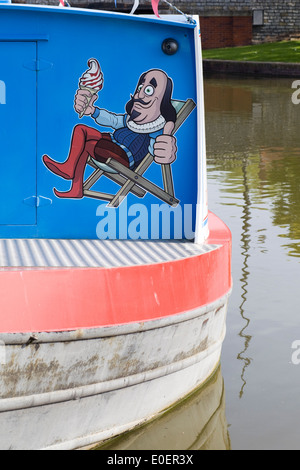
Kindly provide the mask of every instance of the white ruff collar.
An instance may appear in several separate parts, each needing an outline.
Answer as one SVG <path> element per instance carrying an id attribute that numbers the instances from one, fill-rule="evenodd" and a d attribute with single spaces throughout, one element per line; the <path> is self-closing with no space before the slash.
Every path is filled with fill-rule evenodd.
<path id="1" fill-rule="evenodd" d="M 130 118 L 128 115 L 127 122 L 127 127 L 131 130 L 137 133 L 150 133 L 155 132 L 162 129 L 165 125 L 166 121 L 162 115 L 160 115 L 157 119 L 149 123 L 143 124 L 138 124 L 131 120 L 129 120 Z"/>

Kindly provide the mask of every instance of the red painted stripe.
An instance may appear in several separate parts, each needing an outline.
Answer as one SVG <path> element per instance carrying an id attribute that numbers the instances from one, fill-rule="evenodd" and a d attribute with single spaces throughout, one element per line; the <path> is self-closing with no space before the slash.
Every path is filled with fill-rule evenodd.
<path id="1" fill-rule="evenodd" d="M 231 234 L 227 227 L 214 215 L 209 213 L 209 244 L 221 244 L 220 248 L 204 254 L 176 261 L 142 266 L 111 268 L 69 268 L 1 269 L 0 274 L 1 295 L 0 300 L 1 322 L 0 332 L 24 332 L 57 331 L 113 325 L 124 323 L 144 321 L 180 313 L 211 303 L 226 294 L 231 289 Z"/>

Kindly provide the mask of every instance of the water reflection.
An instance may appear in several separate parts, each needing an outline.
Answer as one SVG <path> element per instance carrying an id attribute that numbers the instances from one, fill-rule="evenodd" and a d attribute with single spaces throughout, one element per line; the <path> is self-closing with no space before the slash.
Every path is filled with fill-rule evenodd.
<path id="1" fill-rule="evenodd" d="M 300 196 L 300 140 L 299 123 L 300 106 L 292 103 L 293 79 L 229 76 L 206 76 L 205 81 L 205 95 L 209 208 L 221 217 L 230 228 L 233 236 L 232 256 L 233 291 L 230 299 L 227 320 L 227 331 L 222 352 L 222 368 L 226 389 L 226 414 L 230 427 L 231 445 L 233 449 L 299 449 L 298 427 L 300 416 L 299 388 L 300 384 L 299 369 L 291 363 L 290 354 L 292 341 L 299 338 L 299 318 Z"/>
<path id="2" fill-rule="evenodd" d="M 205 81 L 205 101 L 208 162 L 213 164 L 213 170 L 220 169 L 223 173 L 223 182 L 232 193 L 240 193 L 246 191 L 251 195 L 254 204 L 259 204 L 261 209 L 271 209 L 273 216 L 273 224 L 281 228 L 281 237 L 286 240 L 282 243 L 291 256 L 300 256 L 300 220 L 298 215 L 300 200 L 300 143 L 299 120 L 300 106 L 292 103 L 292 79 L 261 79 L 208 77 Z M 247 187 L 241 188 L 244 183 L 243 172 L 245 162 L 247 162 Z M 241 184 L 235 188 L 234 181 Z"/>
<path id="3" fill-rule="evenodd" d="M 275 79 L 221 76 L 206 76 L 205 83 L 205 101 L 209 190 L 216 185 L 220 204 L 228 212 L 232 206 L 232 211 L 238 210 L 239 229 L 226 222 L 239 237 L 239 253 L 234 253 L 234 263 L 240 263 L 233 288 L 240 293 L 239 314 L 243 324 L 238 333 L 244 344 L 236 357 L 243 363 L 240 375 L 242 384 L 239 391 L 239 398 L 243 397 L 246 387 L 246 370 L 252 362 L 250 355 L 253 325 L 251 329 L 252 316 L 247 306 L 250 296 L 253 304 L 253 299 L 260 291 L 249 293 L 249 284 L 253 285 L 254 269 L 253 263 L 257 265 L 257 256 L 250 267 L 251 258 L 259 250 L 262 255 L 274 249 L 267 237 L 271 238 L 275 232 L 282 249 L 286 251 L 288 256 L 300 257 L 300 220 L 299 216 L 300 194 L 300 143 L 299 120 L 300 106 L 292 103 L 292 79 Z M 259 308 L 268 308 L 273 299 L 266 297 L 266 301 L 261 300 Z M 269 219 L 276 230 L 269 231 Z M 268 273 L 269 279 L 275 274 Z M 209 192 L 210 201 L 212 196 Z M 221 218 L 223 214 L 219 211 Z"/>
<path id="4" fill-rule="evenodd" d="M 260 173 L 262 182 L 268 181 L 276 192 L 272 197 L 273 201 L 273 224 L 285 229 L 280 236 L 287 241 L 282 245 L 287 248 L 290 256 L 300 256 L 300 222 L 299 218 L 300 196 L 300 143 L 298 138 L 299 147 L 281 148 L 283 147 L 271 148 L 263 148 L 260 152 Z M 265 196 L 270 192 L 263 183 L 261 193 Z"/>
<path id="5" fill-rule="evenodd" d="M 251 203 L 247 173 L 248 160 L 244 159 L 242 163 L 243 183 L 244 183 L 243 200 L 244 200 L 242 214 L 242 222 L 243 222 L 241 234 L 241 253 L 243 261 L 242 268 L 242 274 L 240 280 L 242 292 L 241 297 L 241 303 L 239 307 L 241 317 L 242 317 L 245 322 L 245 326 L 241 330 L 239 334 L 244 341 L 244 349 L 236 357 L 244 363 L 241 374 L 242 386 L 239 395 L 242 399 L 246 383 L 245 376 L 246 368 L 251 364 L 251 359 L 245 355 L 248 349 L 251 338 L 251 335 L 245 333 L 250 322 L 250 319 L 246 316 L 245 309 L 245 304 L 247 300 L 248 288 L 248 278 L 250 274 L 248 261 L 250 256 L 250 249 L 249 251 L 251 240 L 250 226 L 251 214 Z"/>
<path id="6" fill-rule="evenodd" d="M 97 450 L 193 450 L 230 450 L 230 442 L 225 415 L 225 406 L 224 385 L 220 366 L 210 381 L 192 395 L 168 412 L 151 422 L 118 438 L 112 439 L 105 444 L 97 448 Z"/>

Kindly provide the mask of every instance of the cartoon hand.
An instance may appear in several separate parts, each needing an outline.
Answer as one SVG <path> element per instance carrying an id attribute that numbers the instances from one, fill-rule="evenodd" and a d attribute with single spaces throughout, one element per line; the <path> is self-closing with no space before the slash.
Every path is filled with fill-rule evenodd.
<path id="1" fill-rule="evenodd" d="M 163 164 L 169 164 L 173 163 L 176 159 L 177 147 L 176 143 L 176 139 L 174 136 L 170 135 L 174 127 L 174 123 L 168 122 L 164 128 L 164 133 L 156 138 L 154 145 L 154 159 L 156 163 Z"/>
<path id="2" fill-rule="evenodd" d="M 78 89 L 74 100 L 74 108 L 75 110 L 78 114 L 91 115 L 95 112 L 94 102 L 97 100 L 98 96 L 97 94 L 92 95 L 91 91 L 86 90 Z"/>

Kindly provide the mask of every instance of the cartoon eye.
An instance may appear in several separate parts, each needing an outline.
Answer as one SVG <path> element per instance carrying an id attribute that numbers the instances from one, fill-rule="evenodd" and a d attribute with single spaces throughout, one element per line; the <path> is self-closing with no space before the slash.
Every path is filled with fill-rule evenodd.
<path id="1" fill-rule="evenodd" d="M 143 85 L 141 85 L 143 84 L 139 85 L 137 90 L 138 92 L 142 89 Z"/>
<path id="2" fill-rule="evenodd" d="M 154 88 L 153 87 L 149 85 L 149 86 L 146 87 L 145 90 L 144 89 L 146 95 L 151 96 L 152 96 L 154 92 Z"/>

